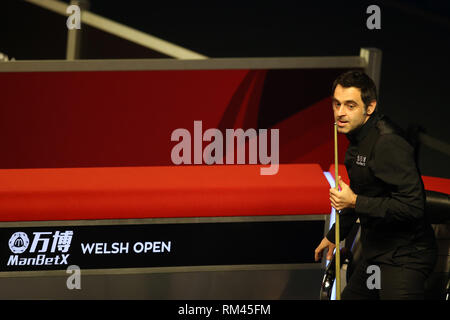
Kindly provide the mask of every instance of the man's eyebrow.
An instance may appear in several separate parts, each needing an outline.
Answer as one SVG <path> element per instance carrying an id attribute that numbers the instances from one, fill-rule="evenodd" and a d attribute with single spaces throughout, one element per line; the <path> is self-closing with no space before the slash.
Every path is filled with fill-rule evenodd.
<path id="1" fill-rule="evenodd" d="M 347 100 L 343 102 L 346 104 L 352 103 L 358 105 L 358 103 L 356 101 L 352 100 Z M 333 97 L 333 101 L 340 103 L 341 103 L 339 100 Z"/>

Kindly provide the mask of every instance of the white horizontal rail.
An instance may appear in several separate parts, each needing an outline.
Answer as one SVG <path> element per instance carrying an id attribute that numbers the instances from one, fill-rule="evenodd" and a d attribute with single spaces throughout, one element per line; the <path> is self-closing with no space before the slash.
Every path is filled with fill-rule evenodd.
<path id="1" fill-rule="evenodd" d="M 71 61 L 61 60 L 41 60 L 31 61 L 20 60 L 4 62 L 0 62 L 0 72 L 19 72 L 74 71 L 122 71 L 145 70 L 206 70 L 229 69 L 294 69 L 359 68 L 365 68 L 366 64 L 363 58 L 356 56 L 340 57 L 301 57 L 279 58 L 219 58 L 200 60 L 148 59 L 130 59 L 108 60 L 75 60 Z"/>

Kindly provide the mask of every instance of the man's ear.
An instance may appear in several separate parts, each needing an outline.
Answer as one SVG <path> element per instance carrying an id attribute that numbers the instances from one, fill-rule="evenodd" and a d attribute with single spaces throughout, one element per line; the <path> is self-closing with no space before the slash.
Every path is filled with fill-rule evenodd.
<path id="1" fill-rule="evenodd" d="M 368 116 L 369 114 L 369 116 L 374 112 L 376 108 L 377 102 L 376 100 L 372 100 L 367 107 L 367 111 L 366 112 Z"/>

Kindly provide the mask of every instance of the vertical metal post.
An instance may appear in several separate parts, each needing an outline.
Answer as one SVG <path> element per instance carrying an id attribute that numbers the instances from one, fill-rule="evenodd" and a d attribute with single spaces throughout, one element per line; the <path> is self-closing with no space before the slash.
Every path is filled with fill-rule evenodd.
<path id="1" fill-rule="evenodd" d="M 67 38 L 66 56 L 66 60 L 73 60 L 80 59 L 81 55 L 81 43 L 82 29 L 68 29 Z M 89 0 L 71 0 L 70 5 L 75 5 L 79 6 L 81 10 L 81 15 L 83 10 L 87 10 L 89 7 Z"/>
<path id="2" fill-rule="evenodd" d="M 374 48 L 360 48 L 360 57 L 363 58 L 366 63 L 365 72 L 375 83 L 379 93 L 380 80 L 381 74 L 382 52 L 380 49 Z"/>

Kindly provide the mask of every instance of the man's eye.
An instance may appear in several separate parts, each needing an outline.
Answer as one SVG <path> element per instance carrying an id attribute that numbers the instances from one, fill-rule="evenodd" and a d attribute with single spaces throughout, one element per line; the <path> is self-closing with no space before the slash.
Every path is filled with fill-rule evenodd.
<path id="1" fill-rule="evenodd" d="M 356 106 L 353 105 L 348 105 L 349 109 L 352 109 Z"/>

